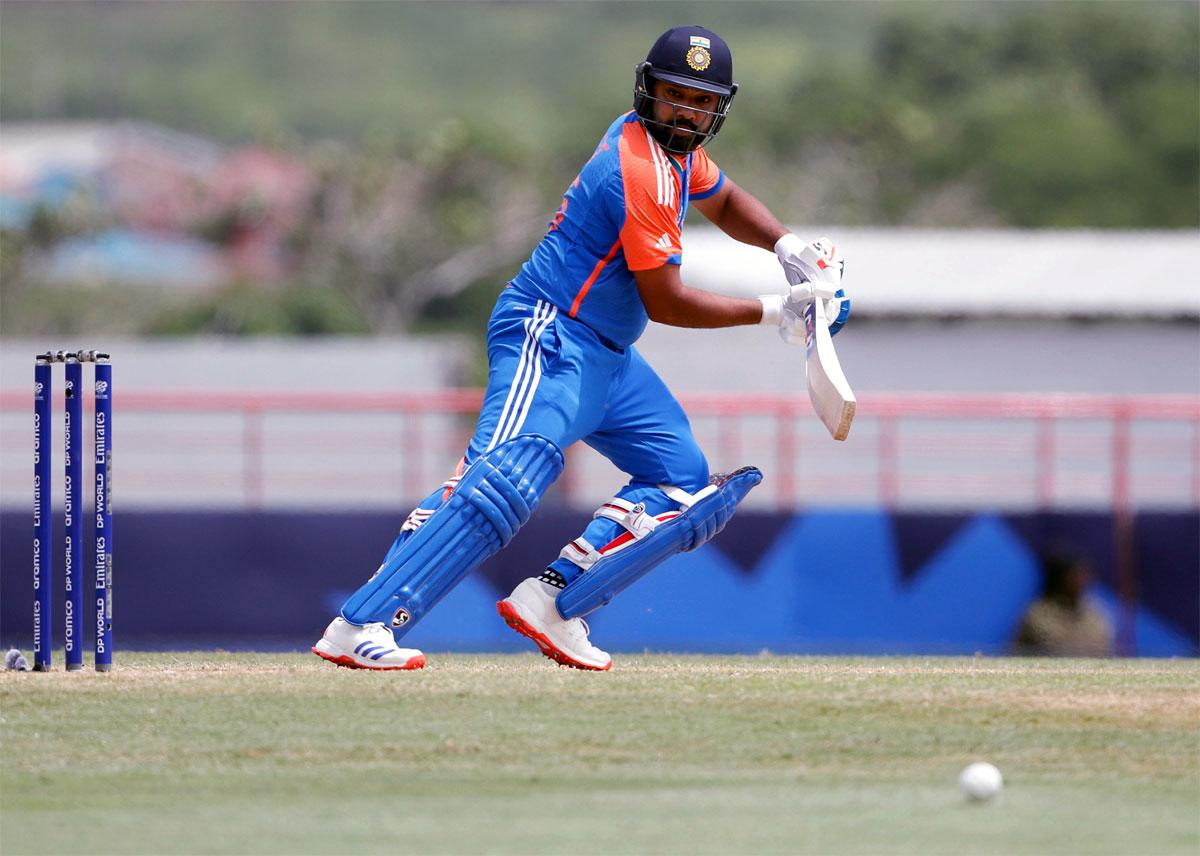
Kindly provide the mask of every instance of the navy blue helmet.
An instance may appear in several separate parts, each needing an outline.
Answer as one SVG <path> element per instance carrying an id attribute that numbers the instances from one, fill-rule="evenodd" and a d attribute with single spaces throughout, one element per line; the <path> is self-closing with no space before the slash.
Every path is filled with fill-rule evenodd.
<path id="1" fill-rule="evenodd" d="M 733 80 L 732 56 L 729 47 L 721 37 L 706 28 L 698 26 L 674 27 L 662 34 L 650 49 L 645 61 L 637 65 L 635 71 L 634 108 L 643 125 L 656 140 L 671 152 L 683 154 L 707 144 L 717 134 L 727 115 L 738 86 Z M 655 80 L 710 92 L 718 97 L 716 110 L 703 111 L 711 116 L 712 122 L 704 133 L 678 134 L 681 127 L 677 119 L 669 123 L 658 121 L 654 114 L 656 103 L 663 100 L 654 97 L 651 90 Z"/>

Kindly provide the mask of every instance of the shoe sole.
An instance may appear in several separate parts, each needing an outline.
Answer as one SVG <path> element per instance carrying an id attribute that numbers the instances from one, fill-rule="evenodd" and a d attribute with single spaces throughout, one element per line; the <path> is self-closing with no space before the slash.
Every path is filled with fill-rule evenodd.
<path id="1" fill-rule="evenodd" d="M 612 665 L 611 659 L 605 666 L 597 666 L 576 660 L 556 647 L 546 634 L 540 632 L 522 618 L 514 605 L 505 600 L 497 602 L 497 612 L 514 631 L 534 641 L 543 655 L 561 665 L 581 670 L 600 671 L 610 670 Z"/>
<path id="2" fill-rule="evenodd" d="M 327 661 L 331 662 L 340 667 L 367 670 L 412 670 L 424 668 L 426 664 L 426 657 L 422 654 L 411 658 L 401 665 L 365 665 L 355 660 L 350 655 L 333 655 L 320 651 L 314 645 L 310 650 L 318 656 Z"/>

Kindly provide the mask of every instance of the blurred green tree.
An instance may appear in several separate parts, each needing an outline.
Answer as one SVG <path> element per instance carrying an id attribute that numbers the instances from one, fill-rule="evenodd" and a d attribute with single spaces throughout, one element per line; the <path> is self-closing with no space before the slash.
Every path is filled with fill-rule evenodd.
<path id="1" fill-rule="evenodd" d="M 319 178 L 309 214 L 286 240 L 296 265 L 288 283 L 265 288 L 243 285 L 183 307 L 173 298 L 152 312 L 145 294 L 140 304 L 147 329 L 253 331 L 395 330 L 455 323 L 454 300 L 474 318 L 537 240 L 560 195 L 612 117 L 629 108 L 633 66 L 660 30 L 699 15 L 733 45 L 741 90 L 713 154 L 723 168 L 792 223 L 966 226 L 1200 228 L 1200 7 L 1192 0 L 1077 0 L 1073 2 L 744 2 L 729 4 L 647 3 L 187 3 L 100 4 L 68 1 L 53 4 L 10 2 L 0 5 L 0 121 L 140 118 L 217 138 L 280 148 L 308 162 Z M 55 316 L 32 299 L 26 259 L 105 222 L 103 212 L 78 200 L 65 209 L 41 209 L 24 230 L 7 232 L 2 243 L 6 332 Z M 247 212 L 234 211 L 196 226 L 201 237 L 220 242 Z M 132 301 L 113 300 L 113 326 L 129 325 Z"/>

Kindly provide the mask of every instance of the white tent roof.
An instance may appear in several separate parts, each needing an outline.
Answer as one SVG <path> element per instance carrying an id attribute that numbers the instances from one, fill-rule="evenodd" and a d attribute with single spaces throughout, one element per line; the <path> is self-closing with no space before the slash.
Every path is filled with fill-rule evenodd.
<path id="1" fill-rule="evenodd" d="M 118 153 L 136 148 L 168 153 L 179 166 L 201 174 L 216 167 L 223 151 L 222 147 L 205 139 L 151 123 L 136 121 L 115 122 L 57 122 L 37 123 L 9 122 L 0 131 L 0 187 L 10 190 L 31 183 L 48 170 L 63 170 L 71 173 L 90 174 L 107 166 Z"/>
<path id="2" fill-rule="evenodd" d="M 796 226 L 793 230 L 804 237 L 831 236 L 846 259 L 846 285 L 857 315 L 905 315 L 1105 316 L 1157 318 L 1200 318 L 1200 231 L 1093 231 L 943 230 Z M 774 255 L 732 240 L 711 226 L 684 228 L 683 279 L 689 285 L 720 293 L 748 296 L 785 289 L 785 283 Z"/>

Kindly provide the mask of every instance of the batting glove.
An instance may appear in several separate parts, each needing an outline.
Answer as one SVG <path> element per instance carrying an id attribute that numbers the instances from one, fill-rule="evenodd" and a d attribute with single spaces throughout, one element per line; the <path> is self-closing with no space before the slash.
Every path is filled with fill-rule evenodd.
<path id="1" fill-rule="evenodd" d="M 851 300 L 846 295 L 844 289 L 839 288 L 831 299 L 825 303 L 826 316 L 829 322 L 829 331 L 832 336 L 837 334 L 849 319 L 851 311 Z"/>
<path id="2" fill-rule="evenodd" d="M 774 248 L 789 284 L 793 286 L 803 283 L 813 283 L 817 294 L 826 299 L 833 297 L 843 278 L 845 262 L 830 238 L 822 237 L 806 244 L 794 233 L 787 233 L 778 240 Z"/>
<path id="3" fill-rule="evenodd" d="M 808 304 L 813 298 L 814 291 L 809 282 L 790 287 L 788 295 L 763 295 L 758 298 L 764 307 L 760 324 L 777 326 L 781 339 L 790 344 L 804 344 L 804 314 Z M 825 315 L 831 335 L 835 335 L 844 326 L 850 315 L 851 301 L 840 288 L 824 302 Z"/>

